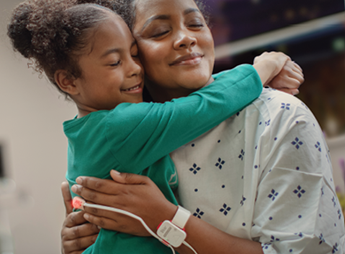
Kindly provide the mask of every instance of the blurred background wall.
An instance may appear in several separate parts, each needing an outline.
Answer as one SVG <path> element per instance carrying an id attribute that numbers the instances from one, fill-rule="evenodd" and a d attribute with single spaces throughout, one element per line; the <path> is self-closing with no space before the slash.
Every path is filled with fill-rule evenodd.
<path id="1" fill-rule="evenodd" d="M 39 79 L 37 73 L 27 67 L 27 62 L 18 53 L 14 53 L 7 38 L 6 33 L 8 19 L 13 8 L 22 1 L 18 0 L 0 0 L 0 142 L 3 153 L 3 173 L 6 177 L 14 180 L 15 184 L 2 180 L 0 190 L 0 221 L 0 235 L 9 234 L 7 229 L 10 224 L 15 254 L 60 254 L 60 231 L 64 215 L 64 210 L 60 190 L 60 185 L 64 178 L 66 166 L 67 143 L 62 128 L 62 122 L 73 117 L 76 113 L 75 106 L 71 103 L 65 101 L 63 97 L 51 86 L 45 78 Z M 11 254 L 8 237 L 3 237 L 4 242 L 0 243 L 0 254 Z M 9 218 L 9 225 L 4 225 L 5 217 Z"/>
<path id="2" fill-rule="evenodd" d="M 345 156 L 345 23 L 344 0 L 291 0 L 287 1 L 263 0 L 213 0 L 207 2 L 210 8 L 210 21 L 216 45 L 216 63 L 215 68 L 216 72 L 233 67 L 242 63 L 252 63 L 254 57 L 265 51 L 282 51 L 287 54 L 304 69 L 305 81 L 301 88 L 298 97 L 305 102 L 315 115 L 321 126 L 327 139 L 331 151 L 335 182 L 337 189 L 341 192 L 345 192 L 344 178 L 345 168 L 343 161 Z"/>
<path id="3" fill-rule="evenodd" d="M 6 36 L 6 27 L 11 11 L 21 0 L 0 0 L 0 154 L 0 220 L 0 238 L 6 239 L 5 243 L 0 241 L 0 253 L 32 254 L 60 254 L 60 229 L 65 214 L 59 187 L 64 178 L 66 167 L 67 142 L 62 129 L 62 122 L 73 117 L 76 113 L 74 104 L 66 101 L 48 82 L 45 78 L 38 78 L 39 75 L 27 67 L 27 62 L 18 54 L 13 52 Z M 323 128 L 331 151 L 335 182 L 340 192 L 345 192 L 343 177 L 345 150 L 345 25 L 344 0 L 208 0 L 207 4 L 210 10 L 212 31 L 215 37 L 217 58 L 215 72 L 230 68 L 242 63 L 251 63 L 255 56 L 266 50 L 276 50 L 283 51 L 292 57 L 304 70 L 306 81 L 302 86 L 298 97 L 304 101 L 314 113 Z"/>

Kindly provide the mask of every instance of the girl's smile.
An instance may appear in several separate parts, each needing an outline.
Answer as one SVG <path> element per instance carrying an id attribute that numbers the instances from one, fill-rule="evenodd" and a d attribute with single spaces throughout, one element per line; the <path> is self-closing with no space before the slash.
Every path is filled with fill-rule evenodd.
<path id="1" fill-rule="evenodd" d="M 129 93 L 142 93 L 142 83 L 139 84 L 133 87 L 126 89 L 121 89 L 122 92 Z"/>

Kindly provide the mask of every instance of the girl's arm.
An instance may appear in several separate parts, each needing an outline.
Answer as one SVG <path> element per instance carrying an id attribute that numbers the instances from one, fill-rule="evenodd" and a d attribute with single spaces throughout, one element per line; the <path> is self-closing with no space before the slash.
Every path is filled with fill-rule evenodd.
<path id="1" fill-rule="evenodd" d="M 146 103 L 134 104 L 124 103 L 115 108 L 109 117 L 106 133 L 108 142 L 108 146 L 123 172 L 138 173 L 159 159 L 211 129 L 240 110 L 258 97 L 262 89 L 262 85 L 278 74 L 289 58 L 281 53 L 272 52 L 263 54 L 253 65 L 243 65 L 219 75 L 212 84 L 199 90 L 186 97 L 177 99 L 164 103 Z"/>

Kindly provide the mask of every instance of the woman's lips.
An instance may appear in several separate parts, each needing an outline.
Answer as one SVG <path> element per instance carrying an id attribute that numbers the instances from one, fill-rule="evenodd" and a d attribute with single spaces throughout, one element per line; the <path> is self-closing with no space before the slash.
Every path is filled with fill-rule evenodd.
<path id="1" fill-rule="evenodd" d="M 195 65 L 200 63 L 202 59 L 203 55 L 199 53 L 193 53 L 191 54 L 185 55 L 178 58 L 171 63 L 170 66 L 183 65 Z"/>

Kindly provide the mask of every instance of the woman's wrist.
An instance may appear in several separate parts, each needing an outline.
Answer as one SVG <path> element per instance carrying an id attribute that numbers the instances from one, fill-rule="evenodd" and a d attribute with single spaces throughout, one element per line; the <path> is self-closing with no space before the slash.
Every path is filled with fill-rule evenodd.
<path id="1" fill-rule="evenodd" d="M 167 200 L 168 201 L 163 203 L 166 203 L 160 208 L 159 209 L 159 214 L 156 214 L 156 220 L 154 220 L 154 224 L 152 229 L 155 233 L 157 230 L 157 229 L 162 222 L 166 220 L 167 220 L 171 221 L 174 217 L 178 209 L 178 206 L 175 205 Z"/>

